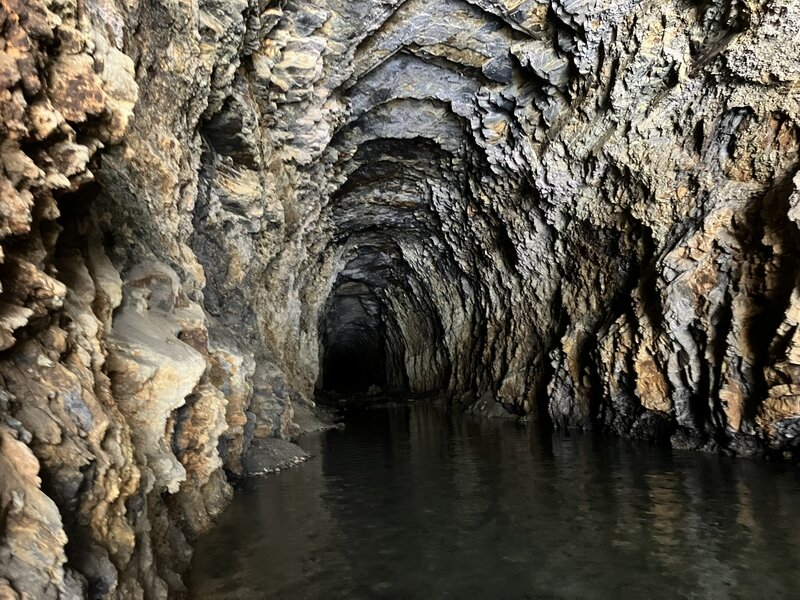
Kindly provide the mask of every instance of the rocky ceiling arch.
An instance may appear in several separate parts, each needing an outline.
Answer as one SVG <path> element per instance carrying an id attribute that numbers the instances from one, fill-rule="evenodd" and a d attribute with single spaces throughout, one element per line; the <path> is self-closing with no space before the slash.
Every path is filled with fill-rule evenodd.
<path id="1" fill-rule="evenodd" d="M 687 447 L 798 460 L 798 296 L 798 4 L 789 0 L 320 0 L 78 1 L 8 0 L 0 4 L 0 146 L 2 153 L 0 353 L 0 508 L 17 526 L 0 539 L 0 589 L 41 599 L 76 594 L 159 597 L 180 590 L 188 545 L 222 508 L 231 491 L 224 474 L 240 474 L 252 440 L 295 435 L 308 420 L 329 374 L 369 358 L 371 376 L 355 383 L 397 392 L 441 394 L 457 407 L 484 415 L 514 415 L 563 427 L 590 428 Z"/>

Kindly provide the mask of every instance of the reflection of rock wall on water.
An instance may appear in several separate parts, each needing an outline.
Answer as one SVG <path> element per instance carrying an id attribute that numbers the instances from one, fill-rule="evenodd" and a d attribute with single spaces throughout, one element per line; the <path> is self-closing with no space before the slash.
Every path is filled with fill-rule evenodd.
<path id="1" fill-rule="evenodd" d="M 293 437 L 307 418 L 316 389 L 350 385 L 374 392 L 442 393 L 467 410 L 486 415 L 508 411 L 565 427 L 593 428 L 690 447 L 797 459 L 800 430 L 798 312 L 798 100 L 800 8 L 793 2 L 608 2 L 469 0 L 149 1 L 7 0 L 0 4 L 0 165 L 0 378 L 0 510 L 5 517 L 0 543 L 0 596 L 40 598 L 79 596 L 158 597 L 180 592 L 193 538 L 225 507 L 231 492 L 224 472 L 239 475 L 252 439 Z M 369 377 L 354 371 L 369 363 Z"/>

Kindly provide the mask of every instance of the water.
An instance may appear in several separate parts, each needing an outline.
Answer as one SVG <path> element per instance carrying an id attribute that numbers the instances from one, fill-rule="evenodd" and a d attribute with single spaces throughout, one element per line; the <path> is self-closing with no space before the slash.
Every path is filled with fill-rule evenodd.
<path id="1" fill-rule="evenodd" d="M 331 431 L 302 440 L 315 459 L 297 468 L 247 483 L 215 529 L 199 540 L 189 582 L 192 598 L 283 598 L 296 600 L 322 598 L 610 598 L 732 598 L 757 599 L 800 597 L 800 473 L 790 468 L 581 436 L 547 436 L 512 422 L 476 422 L 463 415 L 443 413 L 432 407 L 419 405 L 359 412 L 343 431 Z"/>

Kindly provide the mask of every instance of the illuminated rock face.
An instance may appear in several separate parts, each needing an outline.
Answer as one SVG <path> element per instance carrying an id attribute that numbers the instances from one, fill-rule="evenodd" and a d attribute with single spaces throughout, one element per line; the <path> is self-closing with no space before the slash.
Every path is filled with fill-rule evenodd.
<path id="1" fill-rule="evenodd" d="M 475 413 L 525 415 L 563 427 L 591 428 L 690 447 L 797 458 L 800 429 L 800 295 L 798 291 L 800 5 L 788 0 L 687 2 L 528 0 L 370 0 L 144 2 L 9 0 L 0 7 L 1 260 L 0 271 L 0 510 L 8 517 L 0 542 L 0 595 L 154 597 L 180 592 L 193 538 L 223 509 L 231 493 L 223 470 L 239 475 L 252 439 L 293 436 L 305 426 L 317 391 L 436 393 Z"/>

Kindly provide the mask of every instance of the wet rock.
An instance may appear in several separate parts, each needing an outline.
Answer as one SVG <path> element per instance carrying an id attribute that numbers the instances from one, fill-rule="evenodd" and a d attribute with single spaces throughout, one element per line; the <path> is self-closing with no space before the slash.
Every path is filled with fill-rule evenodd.
<path id="1" fill-rule="evenodd" d="M 6 426 L 0 426 L 0 503 L 5 516 L 4 533 L 0 550 L 0 560 L 3 566 L 0 590 L 9 598 L 27 597 L 48 598 L 59 598 L 66 590 L 64 565 L 66 558 L 63 550 L 66 540 L 58 507 L 41 489 L 38 461 L 26 444 L 18 440 L 16 433 Z"/>
<path id="2" fill-rule="evenodd" d="M 251 444 L 244 458 L 244 475 L 253 476 L 271 473 L 286 469 L 308 460 L 311 456 L 298 445 L 289 441 L 275 438 L 258 438 Z"/>
<path id="3" fill-rule="evenodd" d="M 177 276 L 166 267 L 154 266 L 137 268 L 126 285 L 126 296 L 114 320 L 114 326 L 109 339 L 109 370 L 115 399 L 131 424 L 136 445 L 155 475 L 154 486 L 175 493 L 186 478 L 186 470 L 166 445 L 163 433 L 172 412 L 185 404 L 186 398 L 197 386 L 205 369 L 205 363 L 201 354 L 178 338 L 181 329 L 174 313 Z"/>

